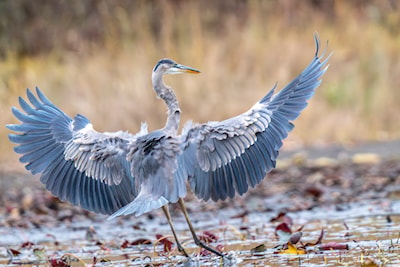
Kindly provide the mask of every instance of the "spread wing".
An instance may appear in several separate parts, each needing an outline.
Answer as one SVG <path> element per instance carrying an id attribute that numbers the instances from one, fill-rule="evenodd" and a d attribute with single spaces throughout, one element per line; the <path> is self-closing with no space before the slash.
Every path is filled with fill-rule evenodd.
<path id="1" fill-rule="evenodd" d="M 312 61 L 306 69 L 280 92 L 274 94 L 275 87 L 262 99 L 246 112 L 236 117 L 219 122 L 211 122 L 194 126 L 186 126 L 181 136 L 183 152 L 178 159 L 180 168 L 177 175 L 188 177 L 191 188 L 198 197 L 205 200 L 211 199 L 215 201 L 220 199 L 233 198 L 236 192 L 241 195 L 248 191 L 249 186 L 253 187 L 260 182 L 271 169 L 275 167 L 277 157 L 283 141 L 294 126 L 292 122 L 307 105 L 307 101 L 313 96 L 315 89 L 321 84 L 320 77 L 326 72 L 329 56 L 322 61 L 323 55 L 319 56 L 319 41 L 316 35 L 316 54 Z"/>
<path id="2" fill-rule="evenodd" d="M 9 140 L 19 145 L 13 149 L 18 153 L 23 155 L 19 159 L 32 174 L 41 173 L 41 182 L 57 197 L 97 213 L 110 214 L 132 201 L 137 194 L 134 179 L 130 171 L 130 165 L 126 158 L 130 143 L 134 142 L 137 137 L 126 132 L 106 133 L 96 132 L 88 119 L 81 115 L 77 115 L 73 120 L 47 99 L 43 93 L 37 88 L 37 97 L 28 89 L 27 94 L 30 104 L 20 97 L 19 102 L 23 112 L 14 107 L 11 112 L 21 121 L 21 124 L 6 125 L 9 129 L 17 133 L 9 135 Z"/>

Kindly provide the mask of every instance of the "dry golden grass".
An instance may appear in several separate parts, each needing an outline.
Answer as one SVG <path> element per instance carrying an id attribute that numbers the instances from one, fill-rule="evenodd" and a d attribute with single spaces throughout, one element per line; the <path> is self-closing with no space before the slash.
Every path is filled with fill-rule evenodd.
<path id="1" fill-rule="evenodd" d="M 72 33 L 67 32 L 76 43 L 75 50 L 57 49 L 33 56 L 16 56 L 11 48 L 0 63 L 0 98 L 2 110 L 0 121 L 2 125 L 16 122 L 10 111 L 11 106 L 18 106 L 17 97 L 25 94 L 25 88 L 39 86 L 53 102 L 71 116 L 81 113 L 88 117 L 99 131 L 111 131 L 125 129 L 136 133 L 141 121 L 147 121 L 151 130 L 163 126 L 166 108 L 162 102 L 156 99 L 151 86 L 151 70 L 159 58 L 170 57 L 179 62 L 203 70 L 201 75 L 187 75 L 166 77 L 166 82 L 176 90 L 183 112 L 183 122 L 192 119 L 197 122 L 224 119 L 243 112 L 262 97 L 278 81 L 279 90 L 294 78 L 312 60 L 315 48 L 312 34 L 317 31 L 325 49 L 325 42 L 329 40 L 328 51 L 335 51 L 321 86 L 307 108 L 295 123 L 296 127 L 285 144 L 323 144 L 332 142 L 349 143 L 363 141 L 400 138 L 400 129 L 397 117 L 400 113 L 400 33 L 395 30 L 400 24 L 400 15 L 373 4 L 357 7 L 349 6 L 346 1 L 335 1 L 334 8 L 329 14 L 325 11 L 288 1 L 276 10 L 266 1 L 246 1 L 246 12 L 225 10 L 223 14 L 205 6 L 204 2 L 184 1 L 177 5 L 170 1 L 160 1 L 157 7 L 159 17 L 153 17 L 154 6 L 142 1 L 137 3 L 136 11 L 132 14 L 121 8 L 113 13 L 118 15 L 106 30 L 105 41 L 100 45 L 84 43 Z M 15 168 L 17 159 L 7 138 L 8 132 L 3 126 L 0 130 L 1 164 L 5 168 Z M 154 31 L 154 22 L 158 25 Z M 46 27 L 52 27 L 50 22 Z"/>

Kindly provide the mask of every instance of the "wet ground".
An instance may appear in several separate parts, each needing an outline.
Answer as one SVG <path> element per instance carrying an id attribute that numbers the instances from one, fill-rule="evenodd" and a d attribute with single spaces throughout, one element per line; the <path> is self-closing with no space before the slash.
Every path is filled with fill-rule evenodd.
<path id="1" fill-rule="evenodd" d="M 400 266 L 400 143 L 394 142 L 388 144 L 374 144 L 351 148 L 333 147 L 303 151 L 284 152 L 276 170 L 272 171 L 261 184 L 242 197 L 218 203 L 197 201 L 190 193 L 185 201 L 199 237 L 212 247 L 228 255 L 223 263 L 220 258 L 200 249 L 194 244 L 182 215 L 176 205 L 171 205 L 171 213 L 181 241 L 193 258 L 189 261 L 178 252 L 166 220 L 160 210 L 137 218 L 129 217 L 108 221 L 106 216 L 97 215 L 58 201 L 45 191 L 38 181 L 38 177 L 33 177 L 25 173 L 2 173 L 0 181 L 0 265 L 7 266 L 167 266 L 175 265 L 190 266 L 216 266 L 224 264 L 228 266 Z"/>

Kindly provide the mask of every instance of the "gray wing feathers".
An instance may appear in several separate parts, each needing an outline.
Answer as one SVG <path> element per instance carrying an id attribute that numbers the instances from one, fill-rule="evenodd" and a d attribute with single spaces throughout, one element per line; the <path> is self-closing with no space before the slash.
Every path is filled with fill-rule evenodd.
<path id="1" fill-rule="evenodd" d="M 99 213 L 110 214 L 130 202 L 136 194 L 133 177 L 131 176 L 129 163 L 124 159 L 121 147 L 127 142 L 120 133 L 110 137 L 109 135 L 103 136 L 99 133 L 91 132 L 85 130 L 90 123 L 84 116 L 78 114 L 73 120 L 48 100 L 41 91 L 36 88 L 37 97 L 28 89 L 27 96 L 31 105 L 21 98 L 19 100 L 21 108 L 25 113 L 13 107 L 11 112 L 23 123 L 19 124 L 6 125 L 11 130 L 18 133 L 9 135 L 9 140 L 17 144 L 15 151 L 22 155 L 20 161 L 26 164 L 26 169 L 34 174 L 41 173 L 41 182 L 45 184 L 47 189 L 62 200 L 67 200 L 86 209 Z M 82 136 L 86 135 L 86 139 Z"/>
<path id="2" fill-rule="evenodd" d="M 186 146 L 195 141 L 198 148 L 196 151 L 196 159 L 201 169 L 205 171 L 214 171 L 231 160 L 244 153 L 246 149 L 253 145 L 257 138 L 256 133 L 262 131 L 267 127 L 269 123 L 271 113 L 267 110 L 263 110 L 260 105 L 255 105 L 251 110 L 239 116 L 221 122 L 198 125 L 192 128 L 185 137 L 186 141 L 187 141 Z"/>
<path id="3" fill-rule="evenodd" d="M 85 128 L 73 133 L 73 137 L 65 144 L 65 159 L 74 161 L 76 167 L 80 172 L 85 172 L 86 176 L 101 180 L 103 182 L 109 185 L 116 185 L 120 184 L 123 178 L 130 175 L 129 173 L 130 167 L 126 164 L 126 156 L 130 141 L 129 140 L 134 138 L 128 136 L 121 138 L 122 133 L 118 132 L 112 135 L 106 134 L 101 134 L 93 130 L 89 123 Z"/>
<path id="4" fill-rule="evenodd" d="M 247 112 L 243 114 L 228 120 L 186 127 L 181 135 L 182 140 L 183 154 L 178 158 L 181 169 L 177 173 L 188 177 L 192 189 L 198 197 L 207 200 L 211 198 L 215 201 L 220 199 L 233 198 L 236 192 L 241 195 L 247 191 L 249 186 L 253 187 L 260 182 L 271 169 L 275 167 L 276 161 L 282 142 L 294 126 L 292 122 L 307 105 L 307 100 L 313 96 L 315 90 L 321 82 L 319 78 L 326 72 L 328 56 L 323 62 L 318 54 L 319 48 L 319 41 L 316 37 L 316 55 L 308 67 L 296 78 L 278 93 L 274 94 L 275 87 L 262 99 Z"/>

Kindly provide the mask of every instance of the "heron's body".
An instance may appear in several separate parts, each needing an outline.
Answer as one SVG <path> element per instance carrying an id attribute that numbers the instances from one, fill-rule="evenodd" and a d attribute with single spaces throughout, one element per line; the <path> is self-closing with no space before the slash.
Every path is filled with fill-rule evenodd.
<path id="1" fill-rule="evenodd" d="M 94 130 L 89 120 L 80 114 L 72 119 L 47 99 L 41 91 L 37 89 L 37 97 L 28 90 L 27 95 L 31 105 L 20 97 L 20 105 L 24 113 L 13 107 L 12 112 L 23 123 L 6 126 L 18 134 L 9 134 L 10 140 L 18 145 L 14 150 L 22 155 L 20 160 L 32 174 L 41 173 L 41 182 L 56 196 L 73 204 L 98 213 L 110 214 L 111 218 L 122 215 L 133 214 L 137 216 L 158 208 L 162 208 L 170 224 L 180 250 L 187 255 L 177 239 L 168 210 L 168 203 L 179 203 L 186 217 L 194 238 L 197 244 L 221 256 L 223 254 L 205 245 L 198 240 L 190 223 L 183 201 L 187 191 L 187 181 L 198 198 L 205 200 L 221 200 L 243 194 L 260 182 L 275 165 L 282 142 L 293 127 L 292 121 L 296 119 L 314 93 L 320 82 L 320 78 L 326 70 L 326 58 L 323 62 L 318 54 L 318 39 L 316 55 L 308 67 L 293 81 L 278 93 L 274 94 L 275 87 L 268 94 L 245 113 L 224 121 L 191 125 L 186 125 L 181 135 L 177 133 L 180 122 L 180 111 L 178 102 L 173 90 L 163 83 L 162 78 L 164 74 L 187 72 L 196 73 L 200 71 L 176 63 L 168 59 L 160 60 L 154 68 L 152 78 L 154 89 L 158 97 L 164 100 L 168 108 L 168 118 L 164 128 L 148 133 L 145 125 L 137 135 L 121 131 L 113 133 L 101 133 Z"/>

